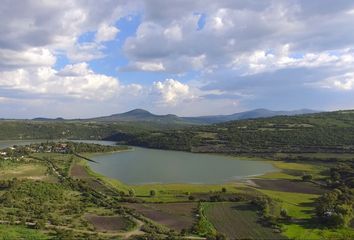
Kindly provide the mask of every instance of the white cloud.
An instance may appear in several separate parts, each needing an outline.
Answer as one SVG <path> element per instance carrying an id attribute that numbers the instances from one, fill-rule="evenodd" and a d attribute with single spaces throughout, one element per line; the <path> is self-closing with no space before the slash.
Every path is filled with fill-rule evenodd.
<path id="1" fill-rule="evenodd" d="M 114 26 L 110 26 L 106 24 L 102 24 L 98 29 L 96 34 L 95 37 L 95 38 L 97 42 L 101 42 L 110 41 L 115 39 L 117 34 L 119 33 L 119 29 Z"/>
<path id="2" fill-rule="evenodd" d="M 159 81 L 153 83 L 152 94 L 156 94 L 160 97 L 160 101 L 164 104 L 170 105 L 174 105 L 180 102 L 190 99 L 194 98 L 193 94 L 191 93 L 190 88 L 187 84 L 184 84 L 176 80 L 172 79 L 167 79 L 163 82 Z"/>
<path id="3" fill-rule="evenodd" d="M 174 26 L 169 27 L 164 30 L 163 33 L 166 38 L 173 41 L 178 41 L 182 40 L 183 36 L 182 30 L 181 29 L 178 25 L 174 25 Z"/>
<path id="4" fill-rule="evenodd" d="M 181 112 L 185 101 L 192 103 L 190 113 L 208 105 L 214 109 L 226 111 L 222 104 L 231 109 L 232 103 L 243 104 L 244 96 L 252 95 L 255 99 L 262 96 L 270 99 L 283 93 L 292 93 L 286 96 L 301 94 L 308 88 L 312 91 L 308 96 L 314 96 L 321 91 L 349 92 L 353 89 L 354 47 L 353 15 L 354 2 L 341 0 L 335 2 L 319 0 L 308 1 L 304 0 L 281 1 L 273 0 L 226 1 L 198 0 L 193 1 L 139 0 L 125 1 L 107 0 L 97 8 L 97 1 L 82 1 L 64 0 L 59 2 L 23 0 L 20 4 L 2 3 L 0 9 L 0 32 L 4 33 L 0 39 L 0 85 L 1 99 L 8 99 L 25 97 L 29 99 L 54 98 L 77 101 L 77 107 L 82 99 L 96 99 L 109 101 L 116 102 L 109 106 L 115 106 L 129 98 L 129 106 L 144 104 L 154 109 L 154 103 L 158 102 Z M 136 33 L 132 33 L 125 41 L 122 51 L 129 62 L 126 66 L 120 66 L 121 71 L 143 71 L 150 76 L 162 75 L 168 79 L 152 84 L 145 80 L 143 85 L 133 83 L 121 85 L 116 78 L 96 73 L 89 66 L 89 61 L 100 58 L 105 63 L 105 53 L 114 54 L 107 42 L 115 39 L 120 30 L 115 27 L 119 19 L 132 17 L 141 20 Z M 72 64 L 60 70 L 54 69 L 56 60 L 67 57 Z M 173 79 L 184 76 L 188 84 Z M 104 71 L 109 71 L 113 62 L 107 62 Z M 200 87 L 219 94 L 209 94 Z M 193 80 L 198 87 L 192 87 Z M 104 92 L 101 96 L 96 92 Z"/>
<path id="5" fill-rule="evenodd" d="M 347 91 L 352 90 L 354 87 L 354 72 L 350 72 L 342 75 L 334 76 L 328 78 L 320 83 L 322 87 L 327 88 L 332 88 L 340 90 Z"/>
<path id="6" fill-rule="evenodd" d="M 30 94 L 36 94 L 37 98 L 46 97 L 44 98 L 58 97 L 86 99 L 91 99 L 102 100 L 110 98 L 119 91 L 119 83 L 117 79 L 104 75 L 95 73 L 90 69 L 86 63 L 80 63 L 66 66 L 61 70 L 57 71 L 49 67 L 44 67 L 29 69 L 18 69 L 11 71 L 6 71 L 0 72 L 0 86 L 10 90 L 18 90 Z"/>
<path id="7" fill-rule="evenodd" d="M 137 62 L 136 64 L 137 68 L 142 70 L 145 71 L 160 71 L 165 70 L 165 69 L 162 63 L 161 62 L 157 63 L 151 62 Z"/>
<path id="8" fill-rule="evenodd" d="M 103 57 L 101 47 L 98 43 L 106 41 L 113 40 L 119 31 L 113 24 L 122 17 L 131 12 L 135 3 L 125 3 L 114 0 L 108 0 L 97 9 L 97 2 L 93 1 L 78 1 L 64 0 L 59 2 L 45 1 L 39 1 L 23 0 L 21 4 L 3 3 L 0 9 L 0 30 L 3 34 L 0 40 L 0 48 L 3 51 L 13 51 L 5 60 L 15 61 L 18 55 L 25 55 L 36 49 L 46 49 L 52 53 L 59 52 L 67 56 L 75 62 L 82 61 L 87 61 Z M 80 42 L 80 36 L 85 33 L 97 31 L 96 37 L 97 43 L 90 42 L 86 43 Z M 26 64 L 24 64 L 18 67 L 25 67 Z M 18 54 L 14 56 L 13 52 L 17 52 Z M 40 53 L 32 53 L 37 55 Z M 125 13 L 123 9 L 128 12 Z M 12 56 L 14 60 L 10 59 Z"/>
<path id="9" fill-rule="evenodd" d="M 145 90 L 143 86 L 142 85 L 133 83 L 134 84 L 124 85 L 123 84 L 121 93 L 122 92 L 126 93 L 127 95 L 136 96 L 134 97 L 141 96 L 144 94 L 145 94 L 144 91 Z"/>
<path id="10" fill-rule="evenodd" d="M 86 43 L 79 43 L 67 49 L 67 55 L 68 59 L 72 62 L 83 62 L 83 61 L 87 62 L 95 59 L 99 59 L 104 57 L 105 56 L 101 51 L 103 48 L 103 46 L 97 43 L 93 42 L 90 42 Z"/>
<path id="11" fill-rule="evenodd" d="M 354 52 L 349 49 L 340 50 L 335 52 L 331 51 L 300 53 L 292 52 L 288 43 L 276 49 L 271 49 L 273 51 L 257 50 L 249 54 L 236 55 L 229 67 L 230 67 L 236 70 L 240 70 L 244 75 L 256 74 L 264 72 L 269 72 L 281 69 L 298 68 L 318 68 L 322 67 L 335 68 L 338 70 L 346 71 L 348 66 L 354 63 Z"/>
<path id="12" fill-rule="evenodd" d="M 0 49 L 0 67 L 5 68 L 27 67 L 40 66 L 52 66 L 56 62 L 56 58 L 50 50 L 46 48 L 31 48 L 21 51 L 14 50 L 8 49 Z"/>
<path id="13" fill-rule="evenodd" d="M 185 73 L 192 70 L 200 70 L 204 73 L 229 70 L 230 68 L 238 69 L 238 75 L 252 74 L 273 71 L 281 69 L 301 67 L 316 67 L 327 66 L 333 63 L 338 64 L 344 60 L 344 50 L 353 47 L 354 36 L 350 22 L 354 21 L 354 15 L 344 13 L 353 9 L 353 3 L 345 2 L 324 5 L 319 1 L 315 0 L 310 2 L 299 0 L 287 2 L 269 0 L 263 1 L 236 1 L 232 2 L 226 1 L 217 2 L 204 0 L 191 3 L 184 1 L 180 1 L 168 4 L 160 0 L 155 0 L 153 9 L 147 1 L 145 4 L 144 21 L 140 24 L 136 36 L 128 38 L 123 49 L 130 60 L 129 66 L 133 66 L 139 62 L 160 62 L 165 68 L 160 70 L 171 73 Z M 204 15 L 205 23 L 201 29 L 199 28 L 200 13 Z M 156 10 L 165 8 L 173 5 L 174 12 Z M 195 64 L 198 56 L 203 56 L 199 64 Z M 334 51 L 340 52 L 340 56 L 332 52 Z"/>

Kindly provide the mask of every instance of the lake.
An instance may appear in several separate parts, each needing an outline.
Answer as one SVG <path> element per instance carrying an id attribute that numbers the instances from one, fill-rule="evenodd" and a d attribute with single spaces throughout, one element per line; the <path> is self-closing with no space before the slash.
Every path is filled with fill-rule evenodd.
<path id="1" fill-rule="evenodd" d="M 108 153 L 93 155 L 91 158 L 99 163 L 88 162 L 90 166 L 94 171 L 111 178 L 117 179 L 127 184 L 171 183 L 187 183 L 210 184 L 216 184 L 228 182 L 251 176 L 259 175 L 278 170 L 270 164 L 262 161 L 256 161 L 238 160 L 237 158 L 213 154 L 202 154 L 174 151 L 161 150 L 133 147 L 132 151 L 128 151 L 113 153 Z M 39 142 L 45 142 L 48 140 L 2 140 L 0 143 L 0 149 L 14 145 L 24 145 Z M 111 141 L 79 140 L 73 140 L 71 141 L 80 142 L 93 143 L 107 145 L 113 145 L 116 143 Z"/>
<path id="2" fill-rule="evenodd" d="M 267 162 L 259 161 L 238 160 L 238 158 L 212 154 L 202 154 L 174 151 L 150 149 L 135 147 L 130 151 L 92 155 L 94 156 L 90 157 L 98 163 L 89 162 L 90 167 L 95 171 L 105 176 L 116 179 L 124 183 L 133 185 L 140 184 L 165 183 L 183 183 L 206 184 L 218 184 L 232 181 L 251 176 L 259 175 L 278 170 Z"/>

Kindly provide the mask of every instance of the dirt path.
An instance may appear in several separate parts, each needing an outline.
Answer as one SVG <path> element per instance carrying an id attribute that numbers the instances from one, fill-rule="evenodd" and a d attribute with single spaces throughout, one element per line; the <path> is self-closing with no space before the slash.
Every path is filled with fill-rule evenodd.
<path id="1" fill-rule="evenodd" d="M 183 237 L 182 238 L 182 239 L 186 239 L 197 240 L 206 240 L 206 238 L 205 237 L 191 236 L 185 236 Z"/>
<path id="2" fill-rule="evenodd" d="M 108 237 L 122 237 L 123 239 L 127 239 L 131 237 L 132 236 L 143 235 L 146 233 L 145 232 L 141 230 L 144 224 L 145 223 L 140 220 L 136 219 L 133 220 L 136 222 L 136 227 L 133 229 L 129 231 L 125 232 L 102 232 L 87 230 L 78 229 L 65 226 L 61 226 L 49 224 L 45 224 L 45 228 L 50 229 L 58 229 L 70 231 L 78 233 L 94 235 L 95 234 Z M 16 221 L 12 222 L 4 220 L 0 220 L 0 224 L 6 224 L 4 225 L 13 224 L 18 225 L 22 223 L 20 221 Z M 25 224 L 28 226 L 32 227 L 36 225 L 36 223 L 32 222 L 26 222 Z"/>
<path id="3" fill-rule="evenodd" d="M 141 229 L 144 224 L 145 223 L 140 220 L 136 219 L 135 220 L 137 225 L 133 230 L 126 232 L 120 234 L 122 235 L 119 235 L 125 239 L 127 239 L 131 237 L 132 236 L 142 235 L 146 233 L 141 230 Z"/>
<path id="4" fill-rule="evenodd" d="M 79 233 L 90 234 L 97 234 L 103 236 L 112 237 L 116 237 L 118 236 L 124 238 L 122 239 L 127 239 L 132 236 L 142 235 L 146 233 L 141 230 L 141 229 L 144 224 L 145 223 L 137 219 L 134 219 L 137 225 L 133 230 L 125 232 L 102 232 L 86 230 L 82 230 L 68 227 L 64 226 L 59 226 L 48 224 L 45 226 L 48 228 L 56 229 L 60 229 L 67 230 Z"/>

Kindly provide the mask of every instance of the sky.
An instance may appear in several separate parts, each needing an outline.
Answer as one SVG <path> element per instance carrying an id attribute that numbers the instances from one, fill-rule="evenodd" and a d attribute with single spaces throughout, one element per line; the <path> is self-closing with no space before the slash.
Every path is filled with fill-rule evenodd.
<path id="1" fill-rule="evenodd" d="M 0 8 L 0 118 L 64 117 L 69 118 L 103 116 L 127 111 L 136 108 L 142 108 L 158 114 L 172 113 L 182 116 L 229 114 L 259 108 L 266 108 L 274 110 L 289 110 L 306 108 L 318 110 L 354 109 L 354 1 L 348 0 L 217 0 L 125 0 L 1 0 Z"/>

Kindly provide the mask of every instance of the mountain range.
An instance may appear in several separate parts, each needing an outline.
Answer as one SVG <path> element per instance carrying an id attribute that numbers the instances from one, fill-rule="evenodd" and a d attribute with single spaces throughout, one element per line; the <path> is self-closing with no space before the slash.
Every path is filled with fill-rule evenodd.
<path id="1" fill-rule="evenodd" d="M 290 111 L 274 111 L 266 109 L 256 109 L 248 111 L 227 115 L 213 115 L 209 116 L 189 117 L 180 117 L 176 115 L 171 114 L 163 115 L 157 115 L 143 109 L 135 109 L 130 111 L 122 113 L 99 117 L 94 118 L 82 119 L 70 119 L 75 121 L 106 122 L 149 122 L 165 124 L 210 124 L 231 121 L 249 119 L 263 118 L 277 116 L 290 116 L 306 114 L 318 113 L 318 111 L 313 110 L 309 109 L 305 109 Z M 31 120 L 40 121 L 67 121 L 62 118 L 57 118 L 53 119 L 49 118 L 35 118 Z"/>

